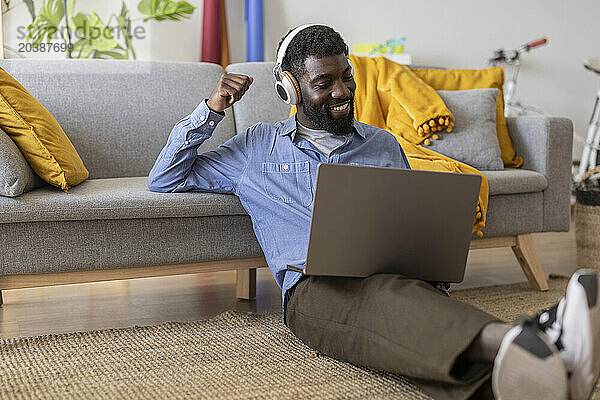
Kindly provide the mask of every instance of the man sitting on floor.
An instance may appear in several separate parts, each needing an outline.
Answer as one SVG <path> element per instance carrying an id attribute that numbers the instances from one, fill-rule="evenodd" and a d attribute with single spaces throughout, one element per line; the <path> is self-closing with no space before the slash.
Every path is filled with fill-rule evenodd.
<path id="1" fill-rule="evenodd" d="M 288 87 L 279 87 L 279 95 L 297 105 L 297 115 L 275 124 L 259 123 L 247 129 L 213 151 L 198 155 L 196 150 L 211 134 L 224 115 L 224 110 L 241 99 L 252 83 L 252 77 L 228 73 L 223 75 L 209 99 L 202 101 L 192 113 L 175 125 L 148 178 L 149 190 L 163 192 L 205 191 L 236 194 L 251 218 L 254 230 L 276 282 L 282 289 L 285 322 L 295 335 L 312 348 L 331 357 L 376 369 L 409 376 L 426 392 L 438 399 L 493 398 L 492 390 L 497 399 L 566 399 L 568 392 L 572 399 L 587 399 L 595 385 L 600 367 L 600 351 L 596 340 L 600 339 L 600 310 L 597 273 L 579 270 L 570 280 L 565 297 L 554 307 L 511 326 L 476 308 L 448 297 L 427 283 L 394 275 L 375 275 L 367 278 L 305 277 L 300 273 L 286 269 L 286 265 L 303 265 L 306 256 L 317 167 L 318 163 L 351 163 L 410 169 L 403 151 L 391 133 L 353 120 L 353 102 L 356 86 L 348 56 L 348 48 L 339 34 L 328 26 L 312 25 L 295 29 L 283 49 L 281 71 L 275 71 L 280 80 L 286 75 Z"/>

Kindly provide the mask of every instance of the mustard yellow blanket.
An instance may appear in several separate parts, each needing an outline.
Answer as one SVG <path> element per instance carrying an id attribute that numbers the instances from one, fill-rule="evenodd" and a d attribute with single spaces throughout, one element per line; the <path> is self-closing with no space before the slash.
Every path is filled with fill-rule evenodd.
<path id="1" fill-rule="evenodd" d="M 355 97 L 355 120 L 387 130 L 394 135 L 406 154 L 412 169 L 477 174 L 482 175 L 482 180 L 476 217 L 473 229 L 479 236 L 483 236 L 481 230 L 485 225 L 488 197 L 488 182 L 484 175 L 474 168 L 433 151 L 421 145 L 421 143 L 437 139 L 435 132 L 444 129 L 450 132 L 454 123 L 454 118 L 435 90 L 426 84 L 407 67 L 393 62 L 383 57 L 372 58 L 350 55 L 354 68 L 354 76 L 357 86 Z"/>

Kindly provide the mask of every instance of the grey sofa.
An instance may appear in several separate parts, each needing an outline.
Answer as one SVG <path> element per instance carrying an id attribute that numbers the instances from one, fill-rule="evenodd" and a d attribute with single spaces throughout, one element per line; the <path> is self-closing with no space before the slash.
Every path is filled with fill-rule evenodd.
<path id="1" fill-rule="evenodd" d="M 222 72 L 218 65 L 200 63 L 80 60 L 1 60 L 0 66 L 23 84 L 60 122 L 90 172 L 90 179 L 66 192 L 46 185 L 14 198 L 0 197 L 0 290 L 36 286 L 223 270 L 237 270 L 238 298 L 252 298 L 255 294 L 256 268 L 265 267 L 266 263 L 252 230 L 250 219 L 235 196 L 209 193 L 152 193 L 147 188 L 147 175 L 175 123 L 191 112 L 199 102 L 208 97 Z M 490 185 L 490 199 L 485 239 L 473 239 L 472 248 L 511 246 L 533 286 L 544 291 L 547 285 L 529 233 L 569 230 L 569 184 L 572 138 L 572 122 L 563 118 L 524 117 L 509 120 L 509 130 L 517 151 L 525 160 L 524 169 L 486 172 Z M 231 64 L 227 70 L 252 75 L 256 80 L 243 100 L 230 109 L 210 140 L 201 146 L 200 151 L 211 150 L 239 131 L 258 121 L 274 122 L 289 116 L 289 108 L 276 98 L 273 90 L 272 63 Z"/>

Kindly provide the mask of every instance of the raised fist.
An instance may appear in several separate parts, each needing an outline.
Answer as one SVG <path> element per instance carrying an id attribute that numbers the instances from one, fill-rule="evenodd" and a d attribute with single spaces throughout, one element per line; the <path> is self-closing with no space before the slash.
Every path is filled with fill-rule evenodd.
<path id="1" fill-rule="evenodd" d="M 221 112 L 235 103 L 235 102 L 240 100 L 253 82 L 253 78 L 246 75 L 230 73 L 224 73 L 221 77 L 218 83 L 207 102 L 207 105 L 214 111 Z"/>

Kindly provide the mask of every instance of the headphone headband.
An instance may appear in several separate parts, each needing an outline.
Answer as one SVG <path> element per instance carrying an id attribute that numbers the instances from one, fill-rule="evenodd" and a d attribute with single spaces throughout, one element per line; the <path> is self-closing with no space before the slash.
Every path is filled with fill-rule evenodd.
<path id="1" fill-rule="evenodd" d="M 305 24 L 297 27 L 288 34 L 284 39 L 281 45 L 278 50 L 277 54 L 277 58 L 274 69 L 274 73 L 281 73 L 281 65 L 286 54 L 287 48 L 295 36 L 301 31 L 311 26 L 317 25 L 319 24 Z"/>

